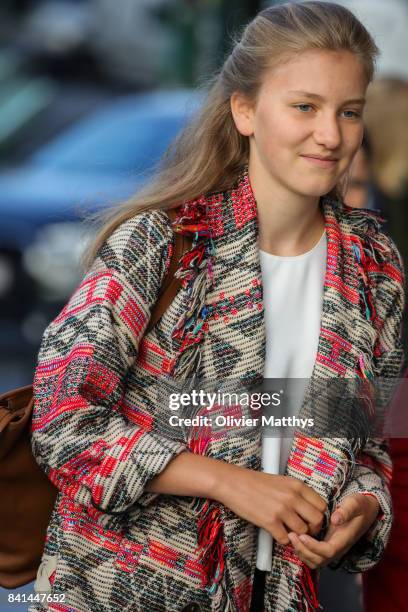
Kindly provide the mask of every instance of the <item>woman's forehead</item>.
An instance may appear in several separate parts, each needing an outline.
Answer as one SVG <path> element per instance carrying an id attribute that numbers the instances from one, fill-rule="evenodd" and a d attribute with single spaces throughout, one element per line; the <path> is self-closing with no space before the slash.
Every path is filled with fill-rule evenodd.
<path id="1" fill-rule="evenodd" d="M 364 67 L 357 55 L 345 50 L 328 50 L 314 49 L 301 52 L 272 67 L 264 73 L 262 85 L 265 90 L 272 90 L 281 95 L 292 93 L 308 92 L 320 98 L 346 96 L 351 99 L 364 101 L 364 94 L 368 84 Z"/>

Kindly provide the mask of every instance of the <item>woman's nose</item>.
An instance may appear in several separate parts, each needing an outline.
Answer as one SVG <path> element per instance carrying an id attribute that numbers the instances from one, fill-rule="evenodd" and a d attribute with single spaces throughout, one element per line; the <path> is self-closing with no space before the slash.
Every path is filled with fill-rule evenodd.
<path id="1" fill-rule="evenodd" d="M 316 120 L 315 137 L 316 143 L 328 149 L 336 149 L 341 143 L 342 139 L 342 135 L 338 124 L 337 117 L 333 117 L 332 115 L 326 115 L 325 117 L 321 116 Z"/>

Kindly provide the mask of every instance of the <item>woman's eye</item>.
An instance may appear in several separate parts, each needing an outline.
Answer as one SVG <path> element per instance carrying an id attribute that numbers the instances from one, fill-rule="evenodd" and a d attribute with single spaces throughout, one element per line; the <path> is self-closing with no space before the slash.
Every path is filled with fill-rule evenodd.
<path id="1" fill-rule="evenodd" d="M 313 107 L 309 104 L 299 104 L 294 107 L 298 109 L 302 112 L 308 112 L 308 108 L 309 109 Z"/>
<path id="2" fill-rule="evenodd" d="M 342 112 L 347 113 L 348 113 L 347 119 L 348 118 L 349 118 L 353 119 L 361 117 L 361 114 L 355 111 L 347 110 Z"/>
<path id="3" fill-rule="evenodd" d="M 360 113 L 356 111 L 349 110 L 345 110 L 344 112 L 343 110 L 344 116 L 348 119 L 356 119 L 361 117 L 361 113 Z M 313 108 L 312 105 L 304 103 L 305 104 L 299 104 L 294 106 L 299 110 L 299 111 L 305 114 L 308 113 Z"/>

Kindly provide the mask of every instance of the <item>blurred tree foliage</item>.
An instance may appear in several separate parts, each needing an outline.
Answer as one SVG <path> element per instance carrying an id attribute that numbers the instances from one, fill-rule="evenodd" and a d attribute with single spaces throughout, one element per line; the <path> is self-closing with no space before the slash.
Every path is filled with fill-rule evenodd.
<path id="1" fill-rule="evenodd" d="M 191 86 L 210 75 L 220 66 L 232 43 L 232 39 L 240 32 L 242 28 L 265 4 L 262 0 L 168 0 L 152 8 L 152 12 L 162 25 L 168 29 L 171 36 L 173 53 L 161 59 L 160 80 Z"/>
<path id="2" fill-rule="evenodd" d="M 10 45 L 30 58 L 34 64 L 44 66 L 39 60 L 47 61 L 45 69 L 49 70 L 52 63 L 53 76 L 67 73 L 75 79 L 83 65 L 86 77 L 90 80 L 101 73 L 108 83 L 118 83 L 128 87 L 137 89 L 155 86 L 195 86 L 213 74 L 219 67 L 232 46 L 232 42 L 240 33 L 245 24 L 265 6 L 273 4 L 275 0 L 114 0 L 17 0 L 0 0 L 0 45 Z M 67 37 L 82 43 L 75 48 L 62 44 Z M 83 11 L 74 11 L 75 6 L 83 7 Z M 89 62 L 84 61 L 84 52 Z"/>

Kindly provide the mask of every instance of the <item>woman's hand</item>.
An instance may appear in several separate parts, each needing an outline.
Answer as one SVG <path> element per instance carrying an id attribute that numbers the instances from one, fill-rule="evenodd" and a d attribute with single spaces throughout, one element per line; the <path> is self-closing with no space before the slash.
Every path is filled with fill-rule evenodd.
<path id="1" fill-rule="evenodd" d="M 331 516 L 331 523 L 323 541 L 319 541 L 309 535 L 292 533 L 288 534 L 290 541 L 300 559 L 313 569 L 319 568 L 339 559 L 366 533 L 378 515 L 379 503 L 374 496 L 357 493 L 346 497 L 342 503 Z"/>
<path id="2" fill-rule="evenodd" d="M 289 544 L 288 531 L 295 531 L 299 534 L 316 534 L 320 531 L 327 505 L 323 498 L 310 487 L 299 480 L 288 476 L 273 475 L 238 466 L 224 461 L 188 452 L 183 452 L 171 460 L 163 471 L 148 483 L 145 490 L 150 492 L 177 495 L 196 496 L 213 499 L 221 503 L 242 518 L 266 530 L 281 544 Z"/>
<path id="3" fill-rule="evenodd" d="M 310 487 L 299 480 L 288 476 L 274 475 L 226 464 L 225 478 L 221 479 L 213 497 L 239 516 L 269 532 L 279 544 L 289 544 L 288 531 L 294 531 L 299 534 L 316 534 L 320 531 L 327 505 L 323 498 Z"/>

